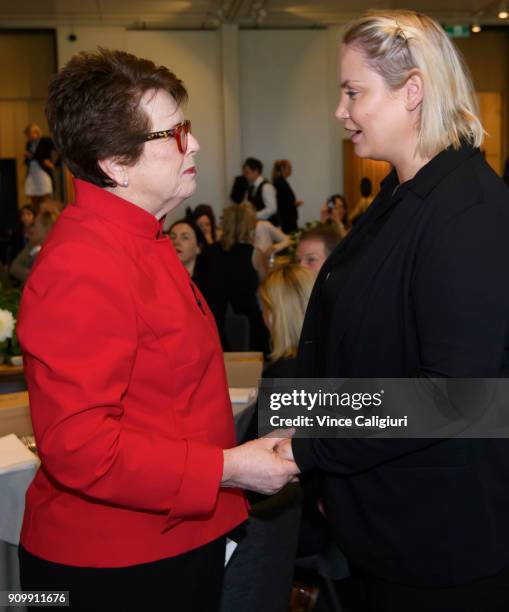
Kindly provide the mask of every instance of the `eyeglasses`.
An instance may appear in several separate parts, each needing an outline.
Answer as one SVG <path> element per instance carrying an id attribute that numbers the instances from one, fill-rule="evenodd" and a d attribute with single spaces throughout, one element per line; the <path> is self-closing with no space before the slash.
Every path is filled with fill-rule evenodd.
<path id="1" fill-rule="evenodd" d="M 176 125 L 171 129 L 167 130 L 152 132 L 145 136 L 145 141 L 149 141 L 164 138 L 176 138 L 178 149 L 181 154 L 185 154 L 187 150 L 188 140 L 188 135 L 191 131 L 191 120 L 186 120 Z"/>

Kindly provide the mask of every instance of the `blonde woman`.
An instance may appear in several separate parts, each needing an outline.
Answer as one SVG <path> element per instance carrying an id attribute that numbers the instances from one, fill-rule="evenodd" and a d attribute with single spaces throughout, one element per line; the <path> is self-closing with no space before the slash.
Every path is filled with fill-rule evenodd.
<path id="1" fill-rule="evenodd" d="M 288 264 L 277 268 L 270 272 L 260 287 L 260 296 L 264 320 L 270 332 L 271 342 L 270 364 L 265 373 L 266 377 L 272 378 L 285 376 L 290 377 L 295 376 L 295 367 L 298 345 L 305 313 L 314 282 L 314 276 L 309 270 L 297 264 Z"/>
<path id="2" fill-rule="evenodd" d="M 507 377 L 509 372 L 509 277 L 502 262 L 509 261 L 509 190 L 485 162 L 479 149 L 484 137 L 471 80 L 456 48 L 437 21 L 410 11 L 382 11 L 367 14 L 347 27 L 341 50 L 339 77 L 341 96 L 336 115 L 350 134 L 358 157 L 389 161 L 393 167 L 374 202 L 324 264 L 317 279 L 303 327 L 298 363 L 301 376 L 349 378 Z M 282 457 L 294 457 L 302 472 L 321 472 L 325 479 L 327 513 L 335 539 L 345 553 L 362 591 L 354 608 L 379 612 L 462 612 L 468 610 L 508 611 L 509 607 L 509 444 L 507 440 L 460 439 L 450 440 L 408 439 L 294 439 L 277 447 Z M 418 409 L 409 406 L 409 418 L 419 419 Z"/>
<path id="3" fill-rule="evenodd" d="M 226 280 L 226 290 L 229 303 L 236 314 L 244 315 L 248 318 L 250 327 L 249 338 L 249 350 L 268 352 L 268 333 L 263 321 L 257 298 L 257 294 L 259 283 L 264 278 L 267 271 L 267 263 L 264 254 L 253 245 L 256 223 L 256 215 L 251 204 L 247 203 L 235 204 L 224 209 L 222 221 L 223 232 L 220 241 L 223 257 Z"/>
<path id="4" fill-rule="evenodd" d="M 251 505 L 250 516 L 245 527 L 246 532 L 226 569 L 222 600 L 221 612 L 260 612 L 281 612 L 288 609 L 298 540 L 301 511 L 301 492 L 299 484 L 289 484 L 279 493 L 271 497 L 247 494 Z M 314 278 L 310 271 L 296 264 L 290 264 L 270 270 L 259 290 L 265 322 L 270 331 L 271 343 L 270 363 L 263 373 L 263 378 L 286 378 L 295 376 L 296 357 L 298 344 L 307 304 L 312 290 Z M 256 413 L 245 436 L 247 440 L 258 438 Z"/>

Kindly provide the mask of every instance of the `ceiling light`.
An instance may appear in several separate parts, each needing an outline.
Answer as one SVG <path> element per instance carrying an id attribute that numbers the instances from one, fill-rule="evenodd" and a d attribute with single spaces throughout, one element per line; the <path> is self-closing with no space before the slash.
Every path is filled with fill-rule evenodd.
<path id="1" fill-rule="evenodd" d="M 471 30 L 473 33 L 477 33 L 481 32 L 482 28 L 481 27 L 478 23 L 474 23 L 471 28 Z"/>
<path id="2" fill-rule="evenodd" d="M 498 18 L 503 19 L 507 19 L 509 16 L 509 12 L 506 10 L 500 10 L 498 13 Z"/>

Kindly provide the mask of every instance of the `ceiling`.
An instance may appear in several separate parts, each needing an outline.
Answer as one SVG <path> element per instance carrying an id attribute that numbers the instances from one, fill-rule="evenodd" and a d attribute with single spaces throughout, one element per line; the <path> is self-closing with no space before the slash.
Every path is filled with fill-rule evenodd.
<path id="1" fill-rule="evenodd" d="M 266 28 L 321 27 L 344 23 L 364 10 L 371 8 L 410 8 L 435 17 L 444 23 L 454 24 L 459 23 L 467 24 L 475 19 L 487 24 L 503 24 L 509 26 L 509 20 L 502 21 L 496 18 L 500 4 L 509 0 L 414 0 L 411 6 L 403 0 L 0 0 L 0 27 L 53 27 L 57 25 L 114 25 L 135 28 L 216 28 L 222 23 L 236 23 L 243 27 L 262 27 Z"/>

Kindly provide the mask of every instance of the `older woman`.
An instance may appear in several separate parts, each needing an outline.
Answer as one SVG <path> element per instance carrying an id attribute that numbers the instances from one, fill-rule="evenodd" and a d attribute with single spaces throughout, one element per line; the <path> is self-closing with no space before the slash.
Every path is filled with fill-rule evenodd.
<path id="1" fill-rule="evenodd" d="M 181 81 L 170 70 L 123 52 L 103 51 L 75 56 L 50 82 L 47 115 L 55 144 L 75 176 L 76 204 L 66 207 L 41 252 L 24 291 L 19 320 L 19 335 L 23 349 L 34 431 L 42 465 L 28 491 L 21 540 L 21 579 L 24 590 L 70 590 L 73 609 L 158 609 L 170 605 L 177 610 L 216 610 L 221 588 L 226 533 L 246 518 L 246 504 L 239 486 L 272 493 L 288 482 L 295 471 L 293 463 L 276 458 L 272 440 L 257 440 L 237 448 L 221 350 L 212 315 L 162 229 L 165 215 L 195 191 L 197 142 L 181 109 L 187 93 Z"/>
<path id="2" fill-rule="evenodd" d="M 509 278 L 502 263 L 509 260 L 509 191 L 485 162 L 479 150 L 484 133 L 477 115 L 475 93 L 455 47 L 438 23 L 423 15 L 407 11 L 370 13 L 348 27 L 344 36 L 340 65 L 341 98 L 336 114 L 351 135 L 357 155 L 390 162 L 394 166 L 375 201 L 325 263 L 317 279 L 304 323 L 298 360 L 301 375 L 308 377 L 506 377 L 509 372 Z M 458 612 L 468 610 L 509 610 L 509 444 L 507 440 L 343 439 L 296 439 L 284 441 L 278 448 L 283 456 L 294 457 L 302 472 L 316 470 L 325 474 L 327 514 L 336 540 L 349 559 L 354 576 L 362 586 L 364 602 L 359 601 L 357 609 L 381 612 Z"/>

